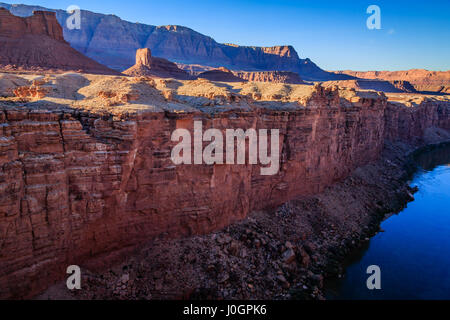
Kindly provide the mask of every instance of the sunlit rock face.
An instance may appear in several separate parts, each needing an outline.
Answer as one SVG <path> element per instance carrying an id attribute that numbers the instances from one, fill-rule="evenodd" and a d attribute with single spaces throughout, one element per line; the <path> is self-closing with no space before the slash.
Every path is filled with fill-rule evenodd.
<path id="1" fill-rule="evenodd" d="M 431 129 L 443 136 L 450 130 L 448 100 L 426 99 L 414 106 L 391 102 L 383 93 L 363 92 L 318 86 L 253 83 L 216 84 L 207 80 L 185 81 L 180 80 L 64 74 L 30 80 L 29 75 L 13 80 L 21 85 L 13 88 L 11 78 L 0 75 L 0 85 L 9 85 L 8 96 L 0 102 L 0 297 L 14 298 L 34 295 L 65 276 L 65 268 L 72 264 L 81 264 L 93 257 L 103 256 L 106 264 L 111 256 L 120 257 L 124 248 L 135 246 L 158 236 L 179 237 L 205 233 L 222 228 L 247 216 L 251 211 L 278 205 L 299 196 L 313 194 L 348 176 L 354 169 L 377 159 L 380 155 L 385 139 L 395 139 L 421 142 Z M 172 131 L 179 128 L 193 129 L 194 121 L 201 121 L 204 128 L 231 129 L 280 129 L 280 169 L 276 175 L 261 176 L 260 165 L 175 165 L 171 159 L 171 150 L 178 143 L 171 140 Z M 146 55 L 141 60 L 144 64 L 150 57 Z"/>
<path id="2" fill-rule="evenodd" d="M 63 34 L 63 30 L 57 21 L 55 12 L 35 11 L 33 15 L 25 18 L 14 16 L 7 9 L 0 8 L 0 70 L 13 71 L 51 71 L 55 72 L 64 71 L 78 71 L 90 73 L 111 74 L 118 74 L 118 73 L 85 56 L 71 47 L 64 39 Z"/>

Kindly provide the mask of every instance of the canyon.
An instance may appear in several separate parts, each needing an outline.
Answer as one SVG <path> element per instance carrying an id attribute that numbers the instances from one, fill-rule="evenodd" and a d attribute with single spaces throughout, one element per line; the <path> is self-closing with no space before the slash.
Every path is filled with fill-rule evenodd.
<path id="1" fill-rule="evenodd" d="M 234 72 L 224 67 L 216 68 L 209 67 L 209 68 L 202 67 L 202 72 L 194 72 L 185 65 L 180 66 L 165 59 L 152 56 L 150 48 L 143 48 L 136 51 L 136 62 L 134 66 L 124 71 L 123 74 L 130 76 L 149 76 L 163 78 L 170 78 L 182 80 L 187 80 L 204 79 L 212 81 L 227 82 L 245 82 L 249 81 L 294 84 L 306 84 L 297 73 L 292 72 L 274 71 L 266 71 L 260 72 L 256 71 L 238 72 Z M 404 92 L 401 90 L 394 90 L 394 92 Z M 336 83 L 332 81 L 328 83 Z"/>
<path id="2" fill-rule="evenodd" d="M 67 265 L 81 265 L 89 274 L 91 291 L 80 293 L 81 297 L 176 298 L 271 298 L 286 295 L 292 284 L 301 280 L 309 297 L 319 298 L 324 269 L 339 269 L 336 264 L 325 262 L 330 251 L 336 257 L 376 230 L 379 220 L 413 198 L 413 190 L 405 185 L 407 156 L 418 148 L 450 141 L 450 99 L 448 95 L 449 73 L 420 70 L 382 72 L 324 71 L 308 59 L 301 59 L 292 46 L 250 47 L 217 43 L 211 38 L 181 26 L 153 26 L 127 22 L 115 16 L 82 11 L 84 28 L 70 31 L 64 23 L 68 16 L 65 11 L 47 12 L 40 7 L 0 3 L 0 15 L 0 70 L 0 117 L 0 299 L 30 298 L 49 291 L 65 277 Z M 243 164 L 218 163 L 180 164 L 174 162 L 171 153 L 179 142 L 170 138 L 178 130 L 192 132 L 200 122 L 204 129 L 217 129 L 224 137 L 228 129 L 279 131 L 280 152 L 276 175 L 262 175 L 265 166 L 247 161 Z M 126 260 L 144 276 L 138 292 L 128 292 L 129 265 L 111 273 L 108 269 Z"/>
<path id="3" fill-rule="evenodd" d="M 47 76 L 19 75 L 0 75 L 0 86 L 14 86 L 0 99 L 2 128 L 0 158 L 1 169 L 0 234 L 0 296 L 10 298 L 31 297 L 64 277 L 66 267 L 71 264 L 81 264 L 97 257 L 97 268 L 123 256 L 123 251 L 159 237 L 182 238 L 219 230 L 245 218 L 252 212 L 278 206 L 297 197 L 317 194 L 348 176 L 357 168 L 379 159 L 386 140 L 422 143 L 448 139 L 450 124 L 450 103 L 446 97 L 408 96 L 387 96 L 383 93 L 330 87 L 249 82 L 215 83 L 204 79 L 185 81 L 181 80 L 89 75 L 67 73 Z M 192 131 L 195 120 L 202 120 L 204 127 L 225 130 L 229 128 L 279 129 L 281 142 L 280 169 L 277 175 L 261 177 L 259 165 L 174 165 L 169 154 L 176 143 L 169 138 L 175 129 L 183 128 Z"/>

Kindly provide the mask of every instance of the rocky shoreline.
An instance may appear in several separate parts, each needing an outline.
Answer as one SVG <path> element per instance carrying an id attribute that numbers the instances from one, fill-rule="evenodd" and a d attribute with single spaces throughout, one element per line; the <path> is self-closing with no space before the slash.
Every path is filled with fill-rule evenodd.
<path id="1" fill-rule="evenodd" d="M 300 198 L 273 209 L 255 212 L 245 219 L 220 231 L 205 235 L 173 240 L 161 237 L 129 252 L 127 260 L 112 267 L 96 269 L 90 267 L 99 265 L 98 261 L 90 261 L 83 267 L 82 290 L 70 292 L 65 288 L 65 282 L 55 285 L 36 298 L 41 299 L 290 299 L 324 299 L 323 290 L 324 279 L 343 275 L 342 263 L 349 254 L 369 241 L 370 237 L 381 231 L 379 227 L 382 220 L 404 208 L 407 202 L 412 201 L 415 190 L 408 186 L 408 181 L 415 167 L 412 158 L 414 154 L 433 146 L 419 148 L 404 144 L 387 142 L 381 160 L 357 169 L 351 176 L 316 195 Z"/>

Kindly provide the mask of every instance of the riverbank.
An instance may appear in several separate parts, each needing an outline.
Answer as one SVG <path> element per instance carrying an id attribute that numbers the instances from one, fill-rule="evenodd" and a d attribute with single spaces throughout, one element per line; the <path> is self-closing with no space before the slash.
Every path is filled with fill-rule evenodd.
<path id="1" fill-rule="evenodd" d="M 318 195 L 296 199 L 272 210 L 254 212 L 244 220 L 212 234 L 174 240 L 160 238 L 148 243 L 131 253 L 125 262 L 102 271 L 89 271 L 89 264 L 82 268 L 83 272 L 82 290 L 69 294 L 63 282 L 54 286 L 37 298 L 43 299 L 175 299 L 181 298 L 202 299 L 323 299 L 323 283 L 325 278 L 343 275 L 342 262 L 350 253 L 364 245 L 379 231 L 379 225 L 385 217 L 400 211 L 413 197 L 414 190 L 407 183 L 414 169 L 412 156 L 434 146 L 418 148 L 400 143 L 386 143 L 382 158 L 376 162 L 357 169 L 349 178 L 328 188 Z M 95 261 L 91 261 L 90 266 L 98 265 Z"/>
<path id="2" fill-rule="evenodd" d="M 450 263 L 450 256 L 444 254 L 450 250 L 450 217 L 448 213 L 448 205 L 450 201 L 450 144 L 446 144 L 414 154 L 414 161 L 418 166 L 411 178 L 409 185 L 419 189 L 414 195 L 414 201 L 410 203 L 400 212 L 383 220 L 380 226 L 383 231 L 372 237 L 368 243 L 348 256 L 344 262 L 345 276 L 340 278 L 335 277 L 327 280 L 324 285 L 324 291 L 327 299 L 363 300 L 431 300 L 443 300 L 450 299 L 450 278 L 448 274 L 448 267 Z M 366 285 L 367 275 L 366 270 L 369 265 L 378 265 L 381 271 L 381 290 L 368 290 Z"/>

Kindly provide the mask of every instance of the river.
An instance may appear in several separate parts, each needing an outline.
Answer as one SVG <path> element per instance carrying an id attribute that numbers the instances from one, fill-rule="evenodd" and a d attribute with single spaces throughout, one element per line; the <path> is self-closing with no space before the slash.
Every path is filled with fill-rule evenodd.
<path id="1" fill-rule="evenodd" d="M 416 156 L 416 161 L 419 166 L 412 179 L 411 185 L 419 188 L 414 201 L 409 203 L 405 209 L 382 222 L 381 227 L 384 231 L 377 234 L 362 248 L 353 254 L 345 263 L 346 273 L 341 279 L 332 279 L 326 282 L 325 293 L 327 299 L 450 299 L 450 144 Z M 365 272 L 370 265 L 376 265 L 380 267 L 381 289 L 368 290 L 366 283 L 370 275 Z"/>

